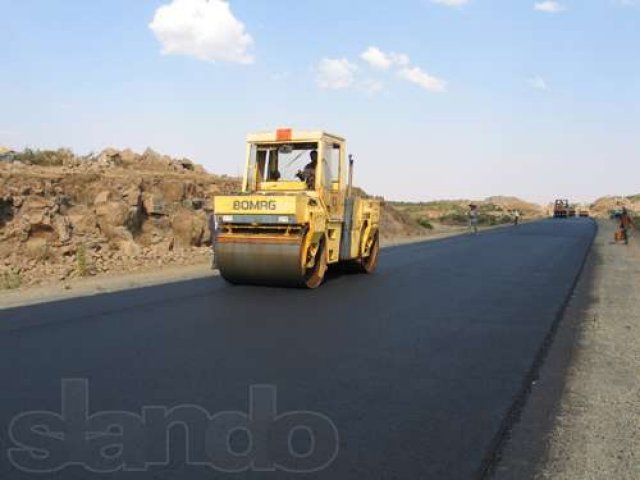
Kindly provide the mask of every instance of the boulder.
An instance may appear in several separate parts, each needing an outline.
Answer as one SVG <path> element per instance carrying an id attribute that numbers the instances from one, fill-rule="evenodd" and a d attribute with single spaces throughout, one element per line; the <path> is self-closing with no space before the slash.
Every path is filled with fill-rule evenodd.
<path id="1" fill-rule="evenodd" d="M 172 162 L 171 158 L 167 156 L 162 155 L 150 148 L 147 148 L 139 158 L 139 162 L 145 165 L 148 169 L 155 170 L 162 169 L 164 170 L 171 166 Z"/>
<path id="2" fill-rule="evenodd" d="M 98 233 L 98 225 L 95 213 L 89 209 L 83 206 L 75 206 L 70 211 L 67 216 L 72 228 L 74 235 L 90 236 Z"/>
<path id="3" fill-rule="evenodd" d="M 36 213 L 43 212 L 54 207 L 55 203 L 54 199 L 48 199 L 44 197 L 40 196 L 31 195 L 24 200 L 22 204 L 22 213 Z"/>
<path id="4" fill-rule="evenodd" d="M 193 246 L 200 246 L 204 239 L 207 225 L 206 216 L 196 214 L 186 211 L 179 211 L 172 219 L 172 225 L 175 242 L 175 246 L 182 248 Z"/>
<path id="5" fill-rule="evenodd" d="M 108 148 L 104 150 L 97 156 L 96 161 L 100 166 L 110 167 L 118 165 L 122 162 L 120 156 L 120 152 L 113 148 Z"/>
<path id="6" fill-rule="evenodd" d="M 110 239 L 119 238 L 118 229 L 121 227 L 130 232 L 136 233 L 140 230 L 143 221 L 142 214 L 142 209 L 138 207 L 131 207 L 122 201 L 114 201 L 102 204 L 96 207 L 96 213 L 97 223 L 101 231 Z"/>
<path id="7" fill-rule="evenodd" d="M 176 163 L 181 167 L 186 170 L 193 171 L 194 169 L 194 164 L 191 160 L 184 158 L 183 159 L 177 160 Z"/>
<path id="8" fill-rule="evenodd" d="M 140 156 L 134 152 L 130 149 L 126 149 L 120 152 L 120 157 L 122 161 L 123 162 L 129 164 L 135 163 L 139 158 Z"/>
<path id="9" fill-rule="evenodd" d="M 185 183 L 181 181 L 167 180 L 158 185 L 160 193 L 166 202 L 174 203 L 175 202 L 181 202 L 185 197 Z"/>
<path id="10" fill-rule="evenodd" d="M 28 201 L 24 204 L 20 211 L 20 222 L 23 233 L 23 241 L 32 237 L 45 238 L 49 241 L 54 241 L 57 236 L 53 226 L 51 210 L 53 203 L 42 198 L 36 197 L 29 197 Z"/>
<path id="11" fill-rule="evenodd" d="M 108 227 L 123 226 L 125 225 L 129 216 L 129 207 L 125 202 L 111 201 L 112 202 L 101 203 L 97 205 L 95 210 L 98 222 L 98 224 L 103 231 Z"/>
<path id="12" fill-rule="evenodd" d="M 63 244 L 67 244 L 71 241 L 72 233 L 72 227 L 71 223 L 67 217 L 58 215 L 53 218 L 53 227 L 57 235 L 59 242 Z"/>
<path id="13" fill-rule="evenodd" d="M 24 258 L 28 260 L 43 261 L 47 260 L 50 254 L 50 249 L 51 249 L 49 240 L 45 238 L 31 238 L 25 243 L 24 250 Z"/>
<path id="14" fill-rule="evenodd" d="M 142 204 L 142 193 L 140 187 L 136 186 L 131 186 L 125 190 L 123 194 L 123 198 L 127 203 L 131 207 L 140 207 Z"/>
<path id="15" fill-rule="evenodd" d="M 116 246 L 122 255 L 131 258 L 138 257 L 141 253 L 141 248 L 134 241 L 129 239 L 130 240 L 121 240 L 116 242 Z"/>
<path id="16" fill-rule="evenodd" d="M 99 192 L 96 196 L 94 200 L 94 205 L 98 205 L 107 203 L 111 198 L 111 192 L 107 190 L 104 190 Z"/>
<path id="17" fill-rule="evenodd" d="M 112 245 L 118 245 L 122 241 L 133 241 L 133 236 L 131 232 L 127 228 L 123 226 L 118 226 L 114 227 L 110 227 L 108 233 L 108 238 Z"/>
<path id="18" fill-rule="evenodd" d="M 143 205 L 144 211 L 147 215 L 152 216 L 156 216 L 167 215 L 167 208 L 166 203 L 164 199 L 161 195 L 157 194 L 151 194 L 145 193 L 143 196 Z"/>
<path id="19" fill-rule="evenodd" d="M 191 199 L 187 199 L 182 202 L 183 206 L 195 210 L 200 210 L 204 208 L 206 204 L 206 203 L 205 199 L 201 198 L 189 198 Z"/>

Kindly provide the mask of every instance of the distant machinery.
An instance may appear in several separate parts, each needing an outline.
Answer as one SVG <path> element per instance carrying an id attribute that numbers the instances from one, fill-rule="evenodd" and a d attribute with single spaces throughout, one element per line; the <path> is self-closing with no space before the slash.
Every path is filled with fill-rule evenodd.
<path id="1" fill-rule="evenodd" d="M 556 199 L 554 203 L 553 218 L 568 218 L 570 215 L 570 210 L 569 201 L 566 199 Z M 573 216 L 575 216 L 575 208 L 573 211 Z"/>

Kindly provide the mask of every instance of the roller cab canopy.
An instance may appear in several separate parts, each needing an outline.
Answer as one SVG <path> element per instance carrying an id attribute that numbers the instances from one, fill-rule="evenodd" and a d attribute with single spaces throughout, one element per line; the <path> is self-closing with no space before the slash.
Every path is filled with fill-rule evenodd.
<path id="1" fill-rule="evenodd" d="M 323 131 L 307 130 L 278 129 L 272 132 L 251 134 L 247 136 L 247 156 L 243 187 L 243 193 L 274 192 L 343 192 L 346 187 L 345 153 L 346 143 L 344 138 Z"/>

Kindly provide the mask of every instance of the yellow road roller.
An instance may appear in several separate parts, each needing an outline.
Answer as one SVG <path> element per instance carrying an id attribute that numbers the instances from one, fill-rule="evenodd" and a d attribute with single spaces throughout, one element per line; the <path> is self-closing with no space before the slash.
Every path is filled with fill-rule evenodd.
<path id="1" fill-rule="evenodd" d="M 315 288 L 322 284 L 329 265 L 342 264 L 364 273 L 372 273 L 377 265 L 380 245 L 379 228 L 381 209 L 381 201 L 355 195 L 352 188 L 353 160 L 350 155 L 347 162 L 345 139 L 322 131 L 279 129 L 268 133 L 250 134 L 247 138 L 246 163 L 242 189 L 239 194 L 218 196 L 214 200 L 214 212 L 218 224 L 214 249 L 217 263 L 221 276 L 230 283 Z"/>

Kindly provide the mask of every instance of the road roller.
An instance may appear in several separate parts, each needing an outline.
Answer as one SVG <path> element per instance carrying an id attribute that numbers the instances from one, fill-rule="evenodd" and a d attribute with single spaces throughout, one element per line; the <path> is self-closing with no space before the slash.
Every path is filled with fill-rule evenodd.
<path id="1" fill-rule="evenodd" d="M 214 211 L 217 222 L 214 253 L 221 276 L 231 284 L 246 284 L 311 288 L 321 286 L 329 267 L 340 264 L 352 271 L 372 273 L 376 268 L 379 258 L 381 201 L 355 194 L 353 187 L 353 156 L 346 157 L 346 139 L 321 131 L 306 131 L 287 128 L 265 133 L 251 134 L 247 137 L 246 162 L 241 192 L 236 194 L 215 196 Z"/>
<path id="2" fill-rule="evenodd" d="M 554 203 L 553 218 L 568 218 L 570 215 L 570 208 L 569 201 L 565 199 L 557 199 Z M 574 217 L 575 215 L 575 209 L 574 211 Z"/>

